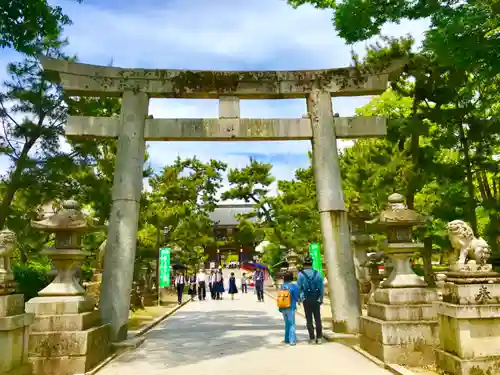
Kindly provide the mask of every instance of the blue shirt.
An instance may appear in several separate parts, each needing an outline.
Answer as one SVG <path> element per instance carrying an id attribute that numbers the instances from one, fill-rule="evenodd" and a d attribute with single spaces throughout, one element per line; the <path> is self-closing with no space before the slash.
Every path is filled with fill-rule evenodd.
<path id="1" fill-rule="evenodd" d="M 299 299 L 299 291 L 298 286 L 294 284 L 289 282 L 287 282 L 282 285 L 281 290 L 286 289 L 288 289 L 290 293 L 291 302 L 290 309 L 295 310 L 296 310 L 296 306 L 297 302 Z M 280 309 L 281 312 L 284 309 Z"/>
<path id="2" fill-rule="evenodd" d="M 300 301 L 305 299 L 304 291 L 308 284 L 308 281 L 306 277 L 303 273 L 305 273 L 308 277 L 312 279 L 311 282 L 313 287 L 319 289 L 320 293 L 320 298 L 319 302 L 323 303 L 324 293 L 324 283 L 320 273 L 316 271 L 316 276 L 314 276 L 315 271 L 311 268 L 306 268 L 301 272 L 299 273 L 297 281 L 297 285 L 299 290 Z"/>

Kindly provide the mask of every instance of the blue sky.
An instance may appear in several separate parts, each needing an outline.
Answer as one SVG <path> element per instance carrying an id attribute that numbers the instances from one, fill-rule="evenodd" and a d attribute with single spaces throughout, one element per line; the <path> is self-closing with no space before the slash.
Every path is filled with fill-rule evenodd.
<path id="1" fill-rule="evenodd" d="M 87 0 L 80 4 L 73 0 L 49 1 L 62 7 L 74 22 L 65 32 L 70 41 L 69 52 L 76 54 L 81 62 L 106 65 L 112 60 L 115 66 L 128 67 L 187 69 L 247 70 L 279 70 L 332 68 L 350 65 L 350 48 L 338 37 L 331 23 L 331 12 L 318 10 L 308 6 L 293 9 L 283 0 Z M 224 161 L 231 167 L 243 167 L 251 156 L 274 165 L 273 172 L 277 179 L 292 179 L 295 170 L 308 164 L 309 142 L 301 141 L 283 142 L 195 142 L 149 143 L 150 158 L 154 168 L 160 168 L 178 156 L 185 157 L 197 156 L 204 161 L 212 158 Z M 217 117 L 217 100 L 190 100 L 156 99 L 151 101 L 150 112 L 156 118 L 182 117 L 186 118 Z M 241 117 L 301 117 L 306 111 L 305 100 L 254 100 L 241 102 Z M 383 30 L 386 35 L 398 36 L 410 33 L 420 42 L 427 22 L 405 22 L 399 25 L 389 25 Z M 370 97 L 333 99 L 334 110 L 342 116 L 353 115 L 356 108 L 368 102 Z M 20 58 L 12 51 L 0 49 L 0 81 L 5 80 L 5 67 L 8 62 Z M 366 44 L 354 45 L 355 52 L 362 53 Z M 0 169 L 5 170 L 6 164 L 0 162 Z M 350 144 L 341 142 L 340 147 Z"/>

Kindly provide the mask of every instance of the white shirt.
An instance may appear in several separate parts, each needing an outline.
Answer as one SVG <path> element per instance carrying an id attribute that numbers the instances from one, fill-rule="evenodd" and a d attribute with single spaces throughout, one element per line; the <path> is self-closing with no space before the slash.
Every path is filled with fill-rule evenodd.
<path id="1" fill-rule="evenodd" d="M 185 280 L 183 275 L 178 275 L 180 276 L 176 276 L 175 280 L 175 284 L 177 285 L 180 284 L 185 284 Z"/>
<path id="2" fill-rule="evenodd" d="M 203 272 L 201 272 L 196 275 L 196 282 L 198 283 L 202 282 L 206 282 L 206 277 L 207 275 Z"/>

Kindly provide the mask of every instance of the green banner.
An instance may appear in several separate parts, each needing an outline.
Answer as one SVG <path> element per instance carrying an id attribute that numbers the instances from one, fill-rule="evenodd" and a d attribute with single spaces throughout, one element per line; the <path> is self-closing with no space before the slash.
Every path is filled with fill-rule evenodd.
<path id="1" fill-rule="evenodd" d="M 322 261 L 320 249 L 320 244 L 316 243 L 312 243 L 311 245 L 310 243 L 310 255 L 313 261 L 313 269 L 319 272 L 322 277 L 323 277 Z"/>
<path id="2" fill-rule="evenodd" d="M 160 248 L 160 252 L 159 257 L 160 261 L 159 268 L 159 279 L 160 277 L 159 286 L 160 288 L 169 287 L 171 282 L 170 277 L 171 279 L 170 270 L 170 254 L 171 248 Z"/>

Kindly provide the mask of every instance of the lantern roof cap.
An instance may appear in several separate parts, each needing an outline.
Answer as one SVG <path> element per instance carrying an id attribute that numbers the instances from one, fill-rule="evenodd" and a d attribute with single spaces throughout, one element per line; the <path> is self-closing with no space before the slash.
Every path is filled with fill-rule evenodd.
<path id="1" fill-rule="evenodd" d="M 72 231 L 75 232 L 84 231 L 88 229 L 87 221 L 84 215 L 80 210 L 79 204 L 74 200 L 67 200 L 64 201 L 61 209 L 53 215 L 40 221 L 32 221 L 32 226 L 37 229 L 48 232 Z"/>
<path id="2" fill-rule="evenodd" d="M 366 223 L 372 224 L 376 223 L 383 226 L 411 226 L 424 224 L 427 220 L 427 218 L 412 210 L 407 208 L 405 204 L 405 199 L 403 195 L 395 193 L 388 196 L 388 208 L 380 213 L 377 217 Z"/>

